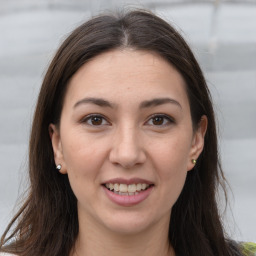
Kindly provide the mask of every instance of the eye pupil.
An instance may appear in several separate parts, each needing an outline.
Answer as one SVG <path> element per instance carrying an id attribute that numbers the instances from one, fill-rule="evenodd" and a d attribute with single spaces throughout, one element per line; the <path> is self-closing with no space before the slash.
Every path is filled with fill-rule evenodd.
<path id="1" fill-rule="evenodd" d="M 164 118 L 162 117 L 154 117 L 153 120 L 153 124 L 156 125 L 162 125 L 163 123 Z"/>
<path id="2" fill-rule="evenodd" d="M 93 125 L 101 125 L 102 123 L 102 118 L 100 117 L 95 116 L 91 118 L 91 121 Z"/>

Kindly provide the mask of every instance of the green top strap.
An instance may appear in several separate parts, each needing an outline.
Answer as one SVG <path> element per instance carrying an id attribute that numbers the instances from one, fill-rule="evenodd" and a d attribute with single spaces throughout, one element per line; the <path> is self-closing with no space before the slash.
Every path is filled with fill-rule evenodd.
<path id="1" fill-rule="evenodd" d="M 244 242 L 246 243 L 241 243 L 242 252 L 244 256 L 256 256 L 256 243 L 248 242 Z"/>

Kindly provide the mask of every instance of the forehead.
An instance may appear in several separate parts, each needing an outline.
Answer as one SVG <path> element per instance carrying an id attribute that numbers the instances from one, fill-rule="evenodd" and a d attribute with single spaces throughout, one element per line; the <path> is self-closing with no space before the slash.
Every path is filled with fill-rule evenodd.
<path id="1" fill-rule="evenodd" d="M 97 56 L 82 66 L 74 75 L 70 81 L 66 95 L 67 100 L 72 101 L 82 97 L 94 97 L 96 96 L 114 98 L 110 100 L 119 100 L 121 101 L 127 99 L 140 100 L 141 98 L 160 97 L 166 96 L 168 94 L 173 97 L 179 98 L 180 101 L 186 101 L 187 97 L 185 87 L 185 83 L 181 75 L 175 68 L 159 55 L 153 52 L 128 49 L 122 50 L 118 49 L 103 53 Z"/>

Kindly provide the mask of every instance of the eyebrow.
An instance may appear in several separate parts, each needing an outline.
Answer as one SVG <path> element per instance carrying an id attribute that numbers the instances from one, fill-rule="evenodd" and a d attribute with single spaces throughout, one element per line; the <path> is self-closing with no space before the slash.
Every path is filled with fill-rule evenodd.
<path id="1" fill-rule="evenodd" d="M 78 107 L 80 105 L 89 103 L 97 105 L 101 107 L 107 107 L 114 108 L 114 104 L 108 101 L 101 98 L 95 98 L 89 97 L 91 98 L 85 98 L 77 102 L 74 106 L 74 108 Z"/>
<path id="2" fill-rule="evenodd" d="M 157 106 L 169 103 L 174 104 L 181 108 L 182 110 L 182 108 L 181 104 L 177 101 L 173 99 L 169 98 L 157 98 L 147 101 L 145 101 L 140 104 L 140 108 L 146 108 L 150 107 Z"/>
<path id="3" fill-rule="evenodd" d="M 169 103 L 174 104 L 181 108 L 182 110 L 182 108 L 181 104 L 177 101 L 173 99 L 169 98 L 157 98 L 150 100 L 141 102 L 140 106 L 139 107 L 140 109 L 145 108 L 147 108 L 161 105 Z M 100 98 L 88 97 L 90 98 L 85 98 L 81 100 L 78 101 L 74 106 L 74 108 L 78 107 L 79 105 L 86 104 L 93 104 L 97 105 L 101 107 L 105 107 L 114 108 L 115 106 L 115 104 L 108 101 L 104 99 Z"/>

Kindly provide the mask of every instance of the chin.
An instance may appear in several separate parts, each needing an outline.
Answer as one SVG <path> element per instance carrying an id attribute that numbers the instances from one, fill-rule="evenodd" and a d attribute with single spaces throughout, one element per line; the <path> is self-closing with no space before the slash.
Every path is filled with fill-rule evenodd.
<path id="1" fill-rule="evenodd" d="M 135 236 L 133 235 L 139 234 L 147 230 L 148 226 L 149 225 L 131 225 L 131 223 L 122 223 L 124 224 L 120 224 L 113 226 L 109 227 L 111 230 L 113 232 L 120 235 L 131 236 L 129 235 Z"/>
<path id="2" fill-rule="evenodd" d="M 138 214 L 134 214 L 130 215 L 126 213 L 127 214 L 119 214 L 114 216 L 107 222 L 105 222 L 105 226 L 110 230 L 118 234 L 127 235 L 134 235 L 142 232 L 147 230 L 152 224 L 153 221 L 148 219 L 145 215 L 138 216 Z"/>

